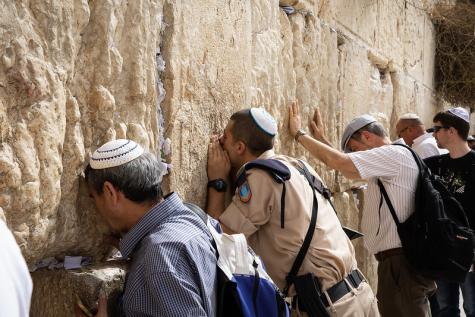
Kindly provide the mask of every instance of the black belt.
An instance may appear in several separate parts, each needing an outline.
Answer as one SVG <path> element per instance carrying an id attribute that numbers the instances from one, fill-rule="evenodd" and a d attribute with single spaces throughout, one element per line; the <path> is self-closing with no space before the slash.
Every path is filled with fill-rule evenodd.
<path id="1" fill-rule="evenodd" d="M 345 281 L 346 280 L 354 288 L 358 288 L 361 282 L 364 281 L 364 277 L 360 274 L 358 270 L 353 270 L 347 277 L 334 285 L 328 289 L 326 291 L 332 303 L 334 303 L 340 299 L 352 290 Z M 330 305 L 327 298 L 323 292 L 320 296 L 321 300 L 325 307 L 331 306 Z M 299 303 L 299 310 L 305 313 L 305 304 L 300 302 Z M 295 308 L 294 300 L 293 302 L 292 308 Z"/>

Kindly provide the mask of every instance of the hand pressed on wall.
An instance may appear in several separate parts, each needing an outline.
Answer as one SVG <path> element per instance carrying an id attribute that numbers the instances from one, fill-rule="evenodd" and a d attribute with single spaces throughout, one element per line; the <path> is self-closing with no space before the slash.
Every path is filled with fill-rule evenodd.
<path id="1" fill-rule="evenodd" d="M 301 119 L 299 109 L 298 99 L 292 102 L 292 103 L 289 107 L 289 131 L 292 137 L 296 137 L 297 132 L 301 127 Z"/>
<path id="2" fill-rule="evenodd" d="M 310 123 L 310 129 L 314 138 L 317 140 L 322 141 L 326 138 L 324 133 L 325 127 L 323 123 L 319 108 L 315 108 L 314 115 L 311 122 Z"/>

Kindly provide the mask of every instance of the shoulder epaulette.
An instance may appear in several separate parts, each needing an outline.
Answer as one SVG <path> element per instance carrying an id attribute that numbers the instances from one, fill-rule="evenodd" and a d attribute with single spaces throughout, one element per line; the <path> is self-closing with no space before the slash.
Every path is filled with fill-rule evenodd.
<path id="1" fill-rule="evenodd" d="M 285 210 L 285 196 L 286 192 L 285 181 L 289 180 L 291 176 L 290 169 L 286 165 L 279 161 L 274 159 L 258 159 L 246 163 L 242 171 L 238 176 L 236 181 L 236 185 L 238 188 L 246 182 L 247 178 L 247 174 L 246 172 L 252 169 L 258 169 L 266 171 L 276 182 L 283 185 L 283 189 L 281 197 L 281 228 L 284 228 Z"/>

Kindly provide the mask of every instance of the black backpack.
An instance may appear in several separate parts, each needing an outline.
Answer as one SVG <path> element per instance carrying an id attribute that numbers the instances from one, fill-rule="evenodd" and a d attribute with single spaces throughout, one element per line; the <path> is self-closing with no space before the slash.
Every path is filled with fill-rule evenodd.
<path id="1" fill-rule="evenodd" d="M 419 168 L 419 175 L 415 195 L 415 210 L 404 223 L 399 222 L 392 204 L 382 182 L 378 179 L 378 184 L 395 222 L 405 255 L 411 265 L 423 275 L 432 279 L 459 282 L 463 282 L 473 260 L 474 252 L 472 240 L 473 234 L 462 206 L 451 194 L 436 175 L 432 174 L 426 165 L 412 149 L 405 145 L 395 143 L 410 150 Z"/>

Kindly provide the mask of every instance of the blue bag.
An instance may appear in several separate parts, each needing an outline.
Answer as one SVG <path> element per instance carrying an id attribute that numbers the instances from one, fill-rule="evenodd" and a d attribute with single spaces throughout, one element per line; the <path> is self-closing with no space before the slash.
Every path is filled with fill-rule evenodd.
<path id="1" fill-rule="evenodd" d="M 207 225 L 214 239 L 217 251 L 219 255 L 218 260 L 218 282 L 217 317 L 230 317 L 239 316 L 252 317 L 256 316 L 265 317 L 287 317 L 290 315 L 288 306 L 284 299 L 282 294 L 267 273 L 259 257 L 248 247 L 246 239 L 243 234 L 234 234 L 230 235 L 222 233 L 218 223 L 212 219 L 208 219 Z"/>

